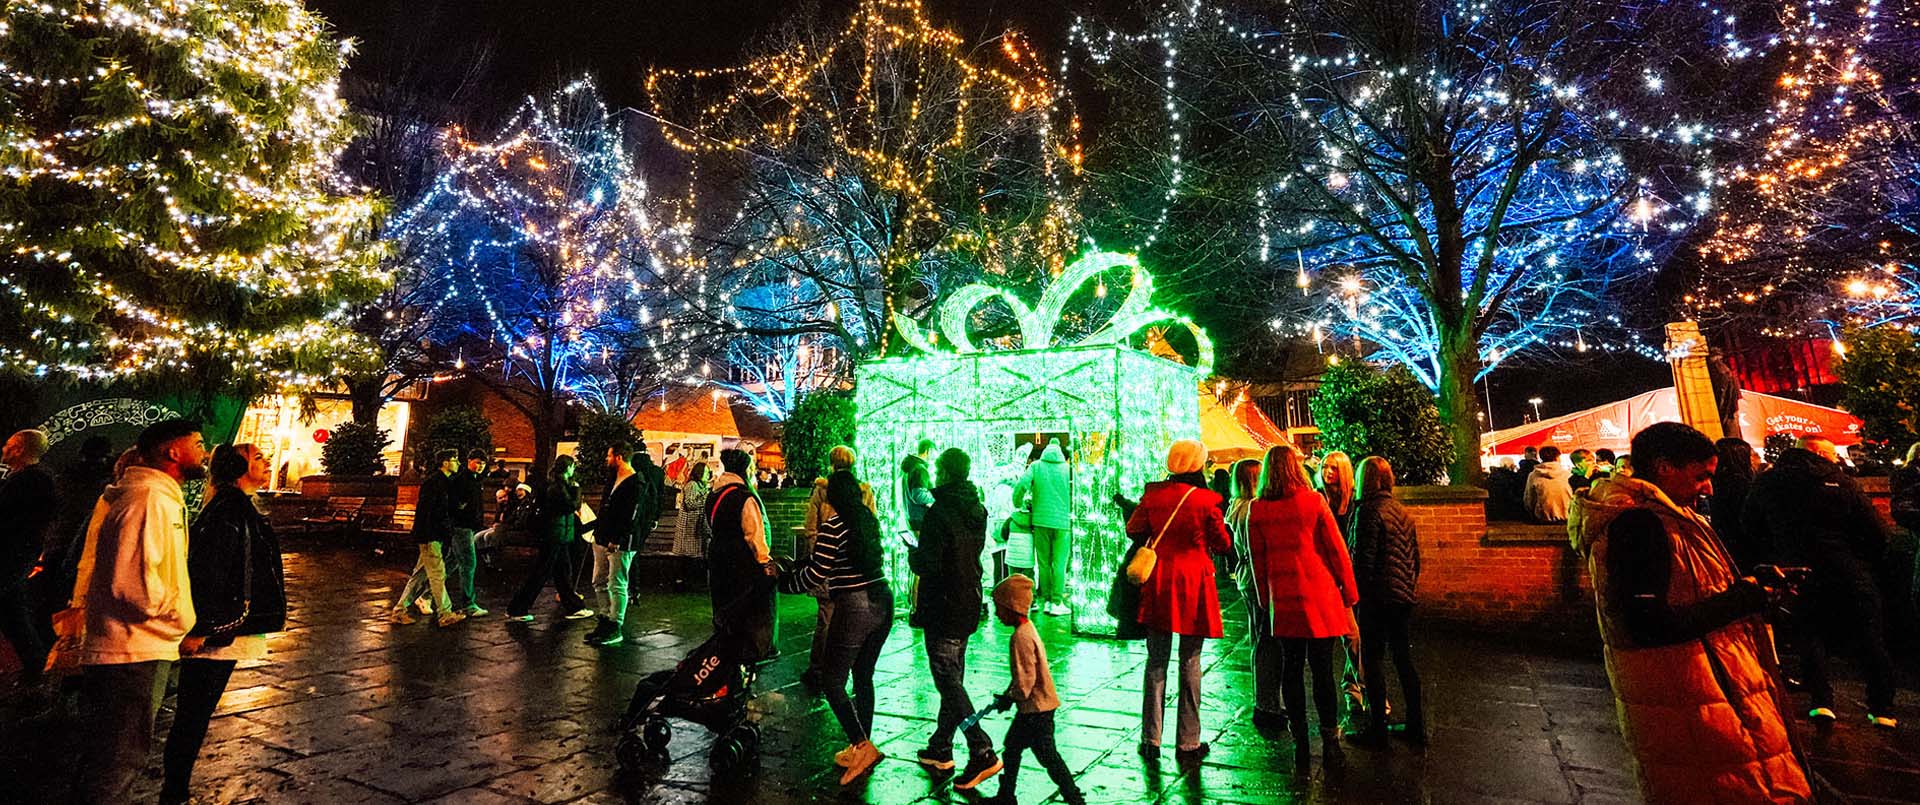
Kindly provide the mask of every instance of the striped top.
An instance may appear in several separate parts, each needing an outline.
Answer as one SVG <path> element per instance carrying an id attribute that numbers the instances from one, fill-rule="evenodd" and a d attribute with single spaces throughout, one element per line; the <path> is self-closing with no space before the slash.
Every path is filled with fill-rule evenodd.
<path id="1" fill-rule="evenodd" d="M 799 572 L 799 586 L 804 589 L 823 589 L 830 595 L 886 584 L 886 578 L 878 573 L 868 574 L 856 569 L 848 553 L 851 528 L 835 513 L 820 524 L 810 560 Z"/>

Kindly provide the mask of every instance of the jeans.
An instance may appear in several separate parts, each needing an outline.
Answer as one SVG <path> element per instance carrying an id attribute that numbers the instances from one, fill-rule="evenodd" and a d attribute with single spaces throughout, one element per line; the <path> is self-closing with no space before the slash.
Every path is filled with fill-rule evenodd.
<path id="1" fill-rule="evenodd" d="M 426 586 L 431 595 L 436 613 L 443 614 L 453 611 L 447 587 L 447 570 L 442 551 L 442 542 L 436 541 L 418 545 L 418 557 L 412 573 L 395 605 L 396 609 L 406 609 L 422 594 L 418 579 L 424 576 Z"/>
<path id="2" fill-rule="evenodd" d="M 1177 748 L 1188 751 L 1200 745 L 1200 728 L 1198 706 L 1201 694 L 1201 672 L 1200 653 L 1205 637 L 1193 635 L 1179 635 L 1179 682 L 1177 720 Z M 1143 742 L 1155 747 L 1161 744 L 1166 693 L 1167 668 L 1174 634 L 1151 629 L 1146 638 L 1148 654 L 1143 691 Z"/>
<path id="3" fill-rule="evenodd" d="M 873 682 L 874 670 L 893 620 L 893 595 L 885 584 L 881 583 L 867 588 L 834 594 L 834 617 L 828 637 L 828 665 L 823 669 L 825 697 L 851 745 L 867 741 L 871 731 L 875 696 Z M 854 692 L 849 698 L 847 686 L 850 675 Z"/>
<path id="4" fill-rule="evenodd" d="M 1254 707 L 1256 712 L 1279 714 L 1284 711 L 1280 689 L 1280 669 L 1282 661 L 1282 640 L 1272 635 L 1268 611 L 1258 603 L 1255 591 L 1247 586 L 1242 586 L 1242 601 L 1248 616 L 1250 633 L 1252 637 L 1251 669 L 1254 687 Z"/>
<path id="5" fill-rule="evenodd" d="M 43 641 L 36 625 L 29 585 L 23 579 L 0 583 L 0 592 L 0 632 L 11 645 L 16 656 L 21 661 L 23 678 L 30 684 L 37 683 L 43 674 L 48 647 Z"/>
<path id="6" fill-rule="evenodd" d="M 1833 695 L 1828 672 L 1828 642 L 1852 637 L 1866 684 L 1868 710 L 1875 716 L 1891 716 L 1894 702 L 1894 664 L 1886 645 L 1881 597 L 1870 579 L 1856 581 L 1833 580 L 1810 591 L 1794 607 L 1795 647 L 1800 654 L 1802 677 L 1813 707 L 1833 707 Z"/>
<path id="7" fill-rule="evenodd" d="M 830 597 L 816 596 L 817 607 L 816 625 L 811 644 L 808 667 L 808 673 L 823 674 L 829 660 L 828 637 L 830 633 L 833 615 L 833 603 Z"/>
<path id="8" fill-rule="evenodd" d="M 546 539 L 541 545 L 538 555 L 525 580 L 508 606 L 508 614 L 517 616 L 529 613 L 533 603 L 550 579 L 558 595 L 563 612 L 572 613 L 584 607 L 586 602 L 574 591 L 573 582 L 576 569 L 574 543 L 561 543 Z"/>
<path id="9" fill-rule="evenodd" d="M 189 795 L 192 772 L 211 720 L 237 662 L 229 660 L 186 659 L 180 663 L 175 715 L 163 752 L 164 781 L 161 796 L 162 802 L 185 802 Z"/>
<path id="10" fill-rule="evenodd" d="M 965 658 L 969 637 L 938 637 L 928 634 L 923 639 L 933 683 L 940 696 L 940 705 L 935 728 L 926 747 L 933 752 L 950 754 L 955 728 L 974 710 L 964 684 Z M 971 755 L 977 756 L 992 752 L 991 738 L 977 723 L 967 729 L 965 734 Z"/>
<path id="11" fill-rule="evenodd" d="M 1404 720 L 1410 731 L 1417 733 L 1424 729 L 1422 698 L 1419 679 L 1411 656 L 1409 627 L 1412 605 L 1404 603 L 1359 606 L 1356 613 L 1360 621 L 1363 663 L 1366 680 L 1366 694 L 1369 713 L 1369 730 L 1376 732 L 1385 730 L 1385 667 L 1389 650 L 1402 690 Z"/>
<path id="12" fill-rule="evenodd" d="M 606 550 L 608 570 L 608 580 L 607 589 L 609 608 L 605 615 L 616 626 L 624 624 L 624 618 L 630 597 L 629 588 L 630 569 L 635 552 L 626 550 Z M 602 550 L 596 544 L 596 555 Z"/>
<path id="13" fill-rule="evenodd" d="M 1311 668 L 1313 679 L 1313 694 L 1315 707 L 1318 713 L 1322 742 L 1337 741 L 1340 721 L 1339 690 L 1332 668 L 1335 643 L 1342 638 L 1290 638 L 1283 638 L 1282 679 L 1283 698 L 1289 719 L 1289 728 L 1297 745 L 1303 745 L 1307 734 L 1307 710 L 1304 699 L 1303 663 Z"/>
<path id="14" fill-rule="evenodd" d="M 1014 801 L 1018 770 L 1023 752 L 1029 748 L 1063 795 L 1078 790 L 1071 771 L 1057 750 L 1054 733 L 1055 711 L 1050 710 L 1045 712 L 1016 714 L 1008 730 L 1004 743 L 1004 762 L 999 793 L 1001 799 Z"/>
<path id="15" fill-rule="evenodd" d="M 118 805 L 129 802 L 132 784 L 144 771 L 152 743 L 155 718 L 165 692 L 173 661 L 151 661 L 134 663 L 84 666 L 79 697 L 81 747 L 73 784 L 73 802 Z"/>
<path id="16" fill-rule="evenodd" d="M 465 611 L 478 605 L 475 590 L 476 553 L 475 548 L 475 533 L 472 529 L 455 527 L 450 540 L 445 543 L 445 564 L 449 597 L 455 611 Z"/>
<path id="17" fill-rule="evenodd" d="M 592 544 L 591 549 L 592 567 L 591 584 L 594 589 L 609 589 L 612 575 L 611 566 L 612 551 L 597 542 Z"/>
<path id="18" fill-rule="evenodd" d="M 1035 596 L 1040 600 L 1053 603 L 1064 603 L 1068 600 L 1066 582 L 1071 552 L 1070 529 L 1034 526 L 1032 530 L 1039 581 Z"/>

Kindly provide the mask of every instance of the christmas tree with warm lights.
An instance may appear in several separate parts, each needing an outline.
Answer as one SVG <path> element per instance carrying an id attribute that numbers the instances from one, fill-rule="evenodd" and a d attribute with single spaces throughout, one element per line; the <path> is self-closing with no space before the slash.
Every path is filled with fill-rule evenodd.
<path id="1" fill-rule="evenodd" d="M 278 386 L 311 384 L 357 353 L 355 340 L 328 320 L 384 284 L 363 235 L 376 203 L 338 180 L 334 159 L 350 133 L 347 110 L 335 91 L 346 50 L 298 0 L 174 0 L 162 3 L 7 3 L 0 25 L 0 223 L 0 372 L 96 381 L 181 376 L 199 386 L 248 393 Z"/>

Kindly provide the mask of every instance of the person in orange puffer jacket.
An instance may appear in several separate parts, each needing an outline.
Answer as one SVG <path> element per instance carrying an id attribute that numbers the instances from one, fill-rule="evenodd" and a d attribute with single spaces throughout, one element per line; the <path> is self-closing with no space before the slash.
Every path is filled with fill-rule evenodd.
<path id="1" fill-rule="evenodd" d="M 1709 492 L 1717 458 L 1712 440 L 1687 425 L 1669 422 L 1649 426 L 1632 438 L 1633 476 L 1601 480 L 1577 496 L 1569 525 L 1577 549 L 1589 557 L 1605 660 L 1624 740 L 1635 759 L 1641 791 L 1648 803 L 1797 803 L 1811 800 L 1809 780 L 1790 736 L 1770 633 L 1760 616 L 1771 595 L 1754 576 L 1742 577 L 1706 518 L 1693 509 L 1694 501 Z"/>

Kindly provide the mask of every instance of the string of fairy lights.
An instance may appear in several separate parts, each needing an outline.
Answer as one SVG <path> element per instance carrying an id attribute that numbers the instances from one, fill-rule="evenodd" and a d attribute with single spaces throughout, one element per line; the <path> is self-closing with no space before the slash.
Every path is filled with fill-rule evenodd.
<path id="1" fill-rule="evenodd" d="M 1915 261 L 1916 227 L 1920 227 L 1920 136 L 1898 110 L 1920 92 L 1911 61 L 1890 75 L 1880 62 L 1920 42 L 1920 4 L 1898 0 L 1895 13 L 1886 14 L 1881 0 L 1801 0 L 1781 6 L 1786 57 L 1766 119 L 1765 146 L 1753 162 L 1734 166 L 1732 175 L 1751 202 L 1719 215 L 1700 252 L 1710 266 L 1686 301 L 1701 318 L 1734 320 L 1759 315 L 1761 334 L 1780 337 L 1832 337 L 1845 325 L 1920 327 L 1920 262 Z"/>
<path id="2" fill-rule="evenodd" d="M 1547 48 L 1520 41 L 1505 58 L 1480 53 L 1442 65 L 1398 64 L 1349 43 L 1329 49 L 1320 33 L 1283 14 L 1278 27 L 1237 22 L 1225 10 L 1196 1 L 1165 6 L 1145 32 L 1100 31 L 1082 19 L 1073 25 L 1071 41 L 1097 65 L 1139 54 L 1137 73 L 1156 65 L 1165 71 L 1166 161 L 1178 172 L 1185 144 L 1176 65 L 1181 41 L 1238 42 L 1238 51 L 1279 83 L 1270 104 L 1246 119 L 1296 121 L 1314 150 L 1254 191 L 1254 252 L 1259 264 L 1292 273 L 1310 308 L 1277 316 L 1273 328 L 1333 348 L 1352 342 L 1361 352 L 1407 364 L 1431 386 L 1440 371 L 1431 295 L 1417 292 L 1402 266 L 1430 262 L 1435 214 L 1421 198 L 1396 194 L 1386 171 L 1412 158 L 1392 122 L 1410 90 L 1422 108 L 1457 119 L 1461 137 L 1490 145 L 1457 153 L 1457 177 L 1498 174 L 1514 162 L 1517 148 L 1498 144 L 1540 135 L 1554 156 L 1525 164 L 1512 198 L 1467 196 L 1467 256 L 1490 250 L 1492 258 L 1465 271 L 1462 290 L 1491 300 L 1481 305 L 1480 372 L 1536 347 L 1632 353 L 1663 360 L 1660 345 L 1645 342 L 1602 304 L 1613 285 L 1657 269 L 1663 240 L 1687 230 L 1714 208 L 1714 192 L 1727 183 L 1715 170 L 1715 146 L 1749 139 L 1757 129 L 1690 117 L 1688 110 L 1606 102 L 1619 93 L 1593 91 L 1614 76 L 1607 72 L 1566 73 Z M 1732 61 L 1763 55 L 1777 42 L 1726 11 L 1707 9 L 1703 40 Z M 1621 150 L 1627 146 L 1672 149 L 1692 164 L 1685 182 L 1660 184 L 1628 167 Z M 1496 3 L 1448 7 L 1450 37 L 1491 41 L 1511 10 Z M 1651 98 L 1665 93 L 1668 77 L 1644 66 L 1640 90 Z M 1281 199 L 1309 199 L 1318 214 L 1275 214 L 1269 210 Z M 1163 222 L 1182 192 L 1178 180 L 1167 185 L 1157 221 Z"/>
<path id="3" fill-rule="evenodd" d="M 339 312 L 333 301 L 386 283 L 364 233 L 375 207 L 371 197 L 340 182 L 333 166 L 351 131 L 336 80 L 347 49 L 328 40 L 325 25 L 295 0 L 262 0 L 242 10 L 211 0 L 131 4 L 92 0 L 62 4 L 8 2 L 0 27 L 0 168 L 17 197 L 0 223 L 0 250 L 10 265 L 0 282 L 4 303 L 25 332 L 24 346 L 0 348 L 0 367 L 33 375 L 108 380 L 211 362 L 287 384 L 313 383 L 328 375 L 327 362 L 357 352 L 356 340 L 322 316 Z M 222 317 L 192 310 L 209 295 L 239 300 L 247 313 Z M 64 45 L 86 40 L 93 58 L 76 71 Z M 72 222 L 67 210 L 101 209 L 96 220 Z M 199 131 L 222 132 L 225 139 L 194 139 Z M 168 283 L 193 286 L 191 293 L 168 292 Z"/>
<path id="4" fill-rule="evenodd" d="M 731 295 L 774 280 L 804 264 L 803 273 L 840 272 L 877 277 L 875 293 L 843 299 L 822 287 L 823 309 L 852 303 L 860 312 L 842 311 L 837 320 L 863 325 L 863 333 L 840 346 L 851 357 L 886 348 L 901 286 L 925 281 L 957 263 L 971 263 L 974 271 L 1005 277 L 1034 268 L 1056 275 L 1082 244 L 1074 195 L 1084 157 L 1067 94 L 1030 43 L 1012 31 L 999 36 L 997 49 L 974 51 L 963 37 L 934 23 L 918 0 L 864 0 L 841 29 L 726 68 L 707 70 L 652 69 L 644 81 L 666 140 L 690 156 L 764 161 L 791 204 L 766 204 L 758 198 L 732 220 L 753 242 L 725 259 Z M 991 199 L 1008 195 L 1006 186 L 953 187 L 957 164 L 1037 165 L 1045 199 L 1038 212 L 1020 221 L 984 223 Z M 830 249 L 850 220 L 869 213 L 861 204 L 874 203 L 890 226 L 852 248 Z M 690 188 L 681 219 L 726 218 L 698 210 Z M 713 259 L 696 251 L 691 261 Z"/>

